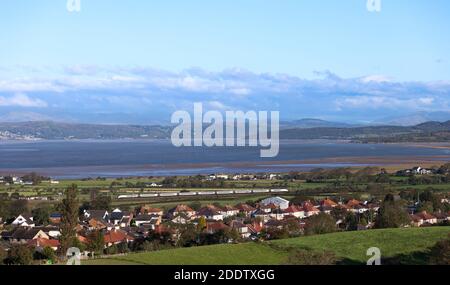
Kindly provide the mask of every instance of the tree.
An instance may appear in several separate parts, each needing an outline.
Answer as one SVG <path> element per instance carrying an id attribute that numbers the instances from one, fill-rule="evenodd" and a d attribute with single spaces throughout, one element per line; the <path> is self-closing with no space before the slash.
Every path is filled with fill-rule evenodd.
<path id="1" fill-rule="evenodd" d="M 204 230 L 207 226 L 206 220 L 204 216 L 203 216 L 201 217 L 200 217 L 198 222 L 197 229 L 200 231 Z"/>
<path id="2" fill-rule="evenodd" d="M 65 197 L 62 202 L 61 207 L 62 216 L 61 221 L 61 233 L 60 240 L 61 248 L 60 246 L 61 255 L 65 256 L 68 249 L 73 245 L 76 238 L 76 229 L 78 221 L 78 208 L 79 206 L 77 185 L 73 184 L 66 190 Z"/>
<path id="3" fill-rule="evenodd" d="M 354 231 L 358 229 L 358 218 L 354 213 L 350 212 L 346 215 L 345 219 L 346 229 L 348 231 Z"/>
<path id="4" fill-rule="evenodd" d="M 403 206 L 401 202 L 397 202 L 388 200 L 383 202 L 375 221 L 375 228 L 398 228 L 409 224 L 410 220 L 409 216 Z"/>
<path id="5" fill-rule="evenodd" d="M 98 195 L 100 196 L 96 196 L 94 200 L 91 201 L 91 209 L 96 210 L 105 210 L 110 211 L 112 207 L 112 201 L 110 196 L 106 195 Z"/>
<path id="6" fill-rule="evenodd" d="M 438 242 L 431 248 L 430 253 L 430 263 L 434 265 L 450 265 L 450 237 L 449 239 L 440 241 Z"/>
<path id="7" fill-rule="evenodd" d="M 56 255 L 55 251 L 51 248 L 49 247 L 45 247 L 42 252 L 43 257 L 48 260 L 49 260 L 53 263 L 57 262 L 56 261 Z"/>
<path id="8" fill-rule="evenodd" d="M 305 232 L 307 235 L 322 234 L 331 233 L 336 231 L 336 223 L 335 219 L 331 216 L 323 212 L 319 214 L 311 217 L 307 220 L 305 228 Z"/>
<path id="9" fill-rule="evenodd" d="M 418 212 L 422 212 L 424 211 L 428 213 L 433 213 L 434 211 L 433 203 L 429 201 L 424 201 L 419 204 L 417 210 Z"/>
<path id="10" fill-rule="evenodd" d="M 29 213 L 28 202 L 27 200 L 14 200 L 10 202 L 10 207 L 9 211 L 11 216 L 17 217 L 17 216 L 25 213 Z"/>
<path id="11" fill-rule="evenodd" d="M 32 214 L 34 221 L 37 225 L 46 225 L 49 223 L 49 219 L 51 212 L 51 211 L 50 207 L 46 206 L 43 207 L 34 209 L 33 211 L 32 209 Z"/>
<path id="12" fill-rule="evenodd" d="M 0 265 L 4 264 L 4 262 L 8 255 L 7 251 L 5 250 L 1 247 L 0 248 Z"/>
<path id="13" fill-rule="evenodd" d="M 13 245 L 10 250 L 8 254 L 7 263 L 13 265 L 28 265 L 32 264 L 33 260 L 33 251 L 28 246 L 24 245 Z"/>
<path id="14" fill-rule="evenodd" d="M 103 232 L 99 231 L 92 231 L 87 237 L 88 242 L 87 247 L 87 249 L 92 252 L 95 252 L 95 254 L 102 254 L 105 247 L 104 235 Z"/>

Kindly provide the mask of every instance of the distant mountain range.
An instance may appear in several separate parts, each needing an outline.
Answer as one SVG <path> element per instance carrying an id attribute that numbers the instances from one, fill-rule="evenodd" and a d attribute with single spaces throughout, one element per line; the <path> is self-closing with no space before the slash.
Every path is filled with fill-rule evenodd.
<path id="1" fill-rule="evenodd" d="M 362 126 L 352 127 L 348 125 L 344 125 L 339 127 L 329 127 L 330 122 L 309 119 L 297 121 L 289 124 L 283 124 L 280 133 L 281 139 L 334 139 L 351 140 L 359 142 L 403 142 L 450 141 L 450 121 L 442 122 L 428 122 L 409 127 L 401 126 Z M 0 123 L 0 139 L 31 140 L 35 139 L 54 140 L 81 139 L 142 139 L 146 138 L 157 139 L 166 139 L 170 138 L 172 127 L 168 126 L 113 125 L 83 124 L 62 123 L 47 121 L 41 122 L 24 122 L 20 123 L 8 122 Z M 318 127 L 307 127 L 312 125 L 320 126 Z"/>

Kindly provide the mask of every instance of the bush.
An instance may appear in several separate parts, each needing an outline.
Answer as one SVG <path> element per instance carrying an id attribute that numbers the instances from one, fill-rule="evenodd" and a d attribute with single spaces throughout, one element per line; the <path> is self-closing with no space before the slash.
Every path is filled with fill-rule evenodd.
<path id="1" fill-rule="evenodd" d="M 450 237 L 449 239 L 440 241 L 438 242 L 431 248 L 430 253 L 430 264 L 437 265 L 450 265 Z"/>
<path id="2" fill-rule="evenodd" d="M 33 260 L 33 250 L 27 246 L 23 245 L 15 245 L 13 246 L 12 246 L 8 254 L 7 263 L 6 261 L 7 264 L 16 265 L 28 265 L 32 264 Z"/>
<path id="3" fill-rule="evenodd" d="M 296 250 L 289 255 L 285 265 L 335 265 L 338 260 L 336 256 L 333 252 L 326 251 L 322 252 L 317 252 L 306 250 Z"/>
<path id="4" fill-rule="evenodd" d="M 305 232 L 307 235 L 322 234 L 330 233 L 335 232 L 337 228 L 335 219 L 330 215 L 324 213 L 320 213 L 320 214 L 313 216 L 308 219 L 306 223 Z"/>

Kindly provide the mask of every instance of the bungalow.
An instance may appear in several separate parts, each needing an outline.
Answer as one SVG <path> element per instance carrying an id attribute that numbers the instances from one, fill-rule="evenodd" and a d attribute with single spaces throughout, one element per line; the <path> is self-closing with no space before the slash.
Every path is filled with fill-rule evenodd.
<path id="1" fill-rule="evenodd" d="M 253 214 L 252 213 L 256 211 L 256 209 L 248 204 L 241 203 L 237 205 L 236 204 L 236 209 L 238 209 L 240 214 L 241 213 L 245 215 L 245 216 L 249 216 Z"/>
<path id="2" fill-rule="evenodd" d="M 437 218 L 434 216 L 430 214 L 429 215 L 426 211 L 422 211 L 424 212 L 418 213 L 415 215 L 419 217 L 423 220 L 423 224 L 437 224 Z"/>
<path id="3" fill-rule="evenodd" d="M 152 207 L 148 205 L 144 206 L 142 206 L 139 211 L 142 214 L 156 215 L 163 216 L 163 214 L 164 214 L 162 209 Z"/>
<path id="4" fill-rule="evenodd" d="M 448 213 L 442 212 L 436 212 L 438 213 L 434 213 L 433 216 L 435 216 L 437 220 L 437 223 L 442 223 L 448 221 L 450 221 L 450 217 Z"/>
<path id="5" fill-rule="evenodd" d="M 114 225 L 109 223 L 106 221 L 102 219 L 90 218 L 92 219 L 89 219 L 87 224 L 89 230 L 102 230 L 106 229 L 109 230 L 113 228 L 114 226 Z"/>
<path id="6" fill-rule="evenodd" d="M 22 227 L 18 227 L 9 232 L 4 232 L 0 235 L 2 235 L 2 239 L 9 240 L 11 244 L 12 243 L 16 243 L 25 244 L 32 240 L 40 238 L 49 239 L 49 236 L 39 229 Z"/>
<path id="7" fill-rule="evenodd" d="M 234 220 L 230 223 L 230 227 L 238 232 L 242 238 L 246 239 L 250 237 L 251 233 L 247 225 L 246 225 L 239 221 Z"/>
<path id="8" fill-rule="evenodd" d="M 263 222 L 254 221 L 250 224 L 246 226 L 248 227 L 250 233 L 255 236 L 260 234 L 262 231 L 264 227 L 263 224 Z"/>
<path id="9" fill-rule="evenodd" d="M 277 208 L 279 208 L 283 210 L 288 208 L 289 206 L 289 201 L 283 198 L 279 197 L 270 197 L 261 201 L 260 204 L 266 206 L 270 204 L 273 204 L 277 206 Z"/>
<path id="10" fill-rule="evenodd" d="M 137 215 L 134 219 L 135 225 L 138 227 L 142 225 L 152 225 L 150 224 L 159 225 L 161 222 L 161 216 L 155 215 L 144 214 L 142 215 Z"/>
<path id="11" fill-rule="evenodd" d="M 210 234 L 213 234 L 221 230 L 226 230 L 230 228 L 222 222 L 218 222 L 216 221 L 214 222 L 207 222 L 205 231 Z"/>
<path id="12" fill-rule="evenodd" d="M 134 238 L 129 235 L 124 231 L 120 230 L 111 230 L 104 234 L 104 238 L 105 246 L 107 247 L 111 247 L 111 246 L 123 243 L 128 243 L 134 241 Z"/>
<path id="13" fill-rule="evenodd" d="M 269 220 L 270 220 L 270 213 L 267 212 L 261 209 L 258 209 L 252 213 L 252 217 L 263 221 L 266 222 Z"/>
<path id="14" fill-rule="evenodd" d="M 91 219 L 104 220 L 108 220 L 109 213 L 105 210 L 85 210 L 84 213 L 84 218 L 87 220 Z"/>
<path id="15" fill-rule="evenodd" d="M 224 206 L 218 211 L 226 218 L 227 217 L 231 217 L 235 216 L 239 214 L 239 210 L 236 208 L 232 206 L 228 205 Z"/>
<path id="16" fill-rule="evenodd" d="M 41 227 L 35 227 L 35 229 L 41 230 L 47 235 L 51 238 L 55 239 L 59 238 L 60 235 L 61 237 L 61 232 L 59 227 L 53 226 L 43 226 Z"/>
<path id="17" fill-rule="evenodd" d="M 208 220 L 212 220 L 219 221 L 224 219 L 224 215 L 220 213 L 220 210 L 216 207 L 212 205 L 208 205 L 208 206 L 201 208 L 197 213 L 198 216 L 203 217 Z"/>
<path id="18" fill-rule="evenodd" d="M 186 205 L 181 204 L 179 205 L 178 205 L 174 208 L 170 210 L 168 212 L 170 216 L 176 216 L 180 214 L 183 214 L 190 218 L 195 217 L 196 213 L 193 209 Z"/>
<path id="19" fill-rule="evenodd" d="M 60 243 L 59 241 L 54 239 L 36 238 L 37 239 L 29 240 L 27 244 L 31 246 L 35 247 L 36 250 L 42 252 L 47 246 L 55 251 L 57 251 L 60 245 Z"/>
<path id="20" fill-rule="evenodd" d="M 303 208 L 299 206 L 295 205 L 293 205 L 284 210 L 284 214 L 293 216 L 297 218 L 304 218 L 305 216 L 305 212 Z"/>
<path id="21" fill-rule="evenodd" d="M 308 217 L 319 214 L 320 212 L 320 210 L 315 207 L 310 201 L 307 201 L 302 203 L 303 210 L 305 213 L 305 217 Z"/>
<path id="22" fill-rule="evenodd" d="M 15 226 L 28 227 L 33 227 L 35 226 L 35 222 L 33 221 L 33 217 L 30 215 L 22 214 L 15 218 L 15 219 L 11 224 Z"/>
<path id="23" fill-rule="evenodd" d="M 285 216 L 284 211 L 280 209 L 276 209 L 269 214 L 270 218 L 272 218 L 278 220 L 283 220 Z"/>

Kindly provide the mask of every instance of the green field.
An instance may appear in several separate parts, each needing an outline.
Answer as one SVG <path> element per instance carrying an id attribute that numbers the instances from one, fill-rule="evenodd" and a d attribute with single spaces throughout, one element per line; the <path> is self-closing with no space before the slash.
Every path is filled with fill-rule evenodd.
<path id="1" fill-rule="evenodd" d="M 439 240 L 446 238 L 450 233 L 450 227 L 432 227 L 430 228 L 393 229 L 346 232 L 281 240 L 263 243 L 253 243 L 222 245 L 175 249 L 144 253 L 130 254 L 126 256 L 84 261 L 84 265 L 137 265 L 141 264 L 148 265 L 275 265 L 284 263 L 292 249 L 301 249 L 319 251 L 332 251 L 347 264 L 364 264 L 368 258 L 365 253 L 369 247 L 379 247 L 383 258 L 390 258 L 402 255 L 407 257 L 407 263 L 418 264 L 424 263 L 423 257 L 425 252 Z"/>

